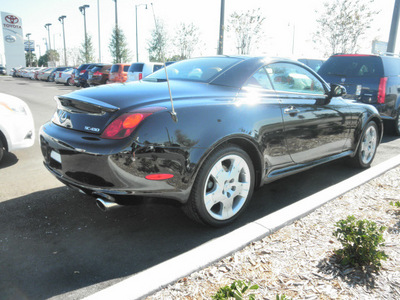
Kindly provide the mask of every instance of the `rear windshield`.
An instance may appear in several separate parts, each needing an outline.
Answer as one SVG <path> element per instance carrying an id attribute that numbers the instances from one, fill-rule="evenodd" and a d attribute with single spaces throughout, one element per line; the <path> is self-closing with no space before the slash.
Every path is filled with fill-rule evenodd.
<path id="1" fill-rule="evenodd" d="M 128 72 L 128 70 L 130 67 L 130 65 L 125 65 L 123 68 L 123 72 Z"/>
<path id="2" fill-rule="evenodd" d="M 144 64 L 142 63 L 134 63 L 129 67 L 128 72 L 132 73 L 135 72 L 142 72 Z"/>
<path id="3" fill-rule="evenodd" d="M 97 66 L 95 67 L 91 70 L 93 73 L 101 70 L 102 68 L 102 66 Z"/>
<path id="4" fill-rule="evenodd" d="M 206 58 L 200 58 L 184 60 L 170 65 L 166 68 L 168 72 L 168 76 L 170 80 L 183 80 L 190 81 L 209 82 L 213 78 L 219 74 L 221 74 L 230 67 L 237 63 L 240 59 L 235 58 L 221 57 L 208 57 Z M 166 77 L 164 69 L 161 69 L 143 79 L 149 81 L 153 81 L 166 80 Z"/>
<path id="5" fill-rule="evenodd" d="M 383 77 L 383 68 L 381 58 L 376 56 L 332 56 L 322 65 L 318 72 L 322 77 L 327 76 L 357 77 Z"/>
<path id="6" fill-rule="evenodd" d="M 110 72 L 113 73 L 120 71 L 119 70 L 119 65 L 112 65 Z"/>
<path id="7" fill-rule="evenodd" d="M 79 66 L 77 70 L 80 71 L 87 68 L 89 65 L 90 64 L 83 64 Z"/>

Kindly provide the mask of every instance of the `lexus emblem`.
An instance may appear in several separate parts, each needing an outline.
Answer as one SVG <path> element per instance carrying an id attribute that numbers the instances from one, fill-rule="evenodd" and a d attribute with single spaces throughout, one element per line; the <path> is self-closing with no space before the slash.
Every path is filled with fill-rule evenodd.
<path id="1" fill-rule="evenodd" d="M 346 78 L 341 78 L 341 82 L 344 83 L 346 80 Z"/>
<path id="2" fill-rule="evenodd" d="M 13 15 L 8 15 L 5 17 L 5 21 L 11 24 L 17 24 L 19 22 L 19 18 Z"/>

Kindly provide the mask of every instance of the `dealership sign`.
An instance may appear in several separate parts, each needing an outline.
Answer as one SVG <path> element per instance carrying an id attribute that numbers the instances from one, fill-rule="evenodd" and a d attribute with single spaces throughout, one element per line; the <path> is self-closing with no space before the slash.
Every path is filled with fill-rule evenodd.
<path id="1" fill-rule="evenodd" d="M 25 59 L 24 42 L 23 35 L 22 22 L 21 18 L 16 15 L 12 13 L 4 12 L 0 12 L 1 16 L 1 41 L 2 45 L 1 45 L 0 49 L 4 49 L 4 53 L 7 69 L 7 71 L 13 67 L 25 66 Z"/>

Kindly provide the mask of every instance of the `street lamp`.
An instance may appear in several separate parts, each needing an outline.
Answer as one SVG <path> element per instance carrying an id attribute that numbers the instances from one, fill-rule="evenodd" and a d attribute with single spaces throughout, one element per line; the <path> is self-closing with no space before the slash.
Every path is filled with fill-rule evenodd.
<path id="1" fill-rule="evenodd" d="M 44 27 L 47 29 L 48 33 L 48 42 L 49 50 L 51 50 L 51 46 L 50 33 L 50 27 L 52 24 L 50 23 L 46 23 Z"/>
<path id="2" fill-rule="evenodd" d="M 86 24 L 86 9 L 90 7 L 89 5 L 84 5 L 79 7 L 80 12 L 83 14 L 84 18 L 84 27 L 85 43 L 85 58 L 87 64 L 88 62 L 87 60 L 88 56 L 88 51 L 87 46 L 88 48 L 87 41 Z"/>
<path id="3" fill-rule="evenodd" d="M 100 11 L 99 0 L 97 0 L 98 16 L 98 32 L 99 48 L 99 61 L 101 64 L 101 48 L 100 31 Z"/>
<path id="4" fill-rule="evenodd" d="M 115 30 L 116 38 L 115 43 L 116 41 L 116 47 L 115 52 L 116 56 L 115 58 L 117 63 L 119 63 L 121 62 L 120 59 L 119 40 L 119 36 L 118 23 L 117 6 L 117 0 L 113 0 L 115 3 Z"/>
<path id="5" fill-rule="evenodd" d="M 64 56 L 65 66 L 67 66 L 67 62 L 66 47 L 65 37 L 64 24 L 64 19 L 67 17 L 64 15 L 61 16 L 57 19 L 61 22 L 63 30 L 63 34 L 64 50 Z"/>
<path id="6" fill-rule="evenodd" d="M 137 4 L 139 5 L 135 5 L 135 11 L 136 27 L 136 54 L 137 62 L 139 61 L 138 48 L 138 28 L 137 11 L 137 7 L 141 6 L 145 6 L 145 9 L 147 9 L 147 4 Z"/>
<path id="7" fill-rule="evenodd" d="M 30 37 L 31 33 L 27 33 L 26 36 L 28 39 L 28 65 L 30 68 L 30 55 L 31 57 L 30 50 Z"/>

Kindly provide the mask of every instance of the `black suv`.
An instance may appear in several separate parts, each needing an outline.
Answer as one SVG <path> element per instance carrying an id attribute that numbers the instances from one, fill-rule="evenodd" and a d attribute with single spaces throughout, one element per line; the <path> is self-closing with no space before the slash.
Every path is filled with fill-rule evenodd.
<path id="1" fill-rule="evenodd" d="M 394 124 L 395 133 L 400 136 L 400 120 L 399 116 L 400 92 L 398 88 L 400 84 L 400 58 L 391 56 L 366 55 L 358 54 L 338 54 L 330 57 L 321 67 L 317 73 L 322 76 L 325 81 L 342 85 L 346 88 L 348 94 L 344 97 L 375 106 L 384 120 L 388 120 Z"/>

